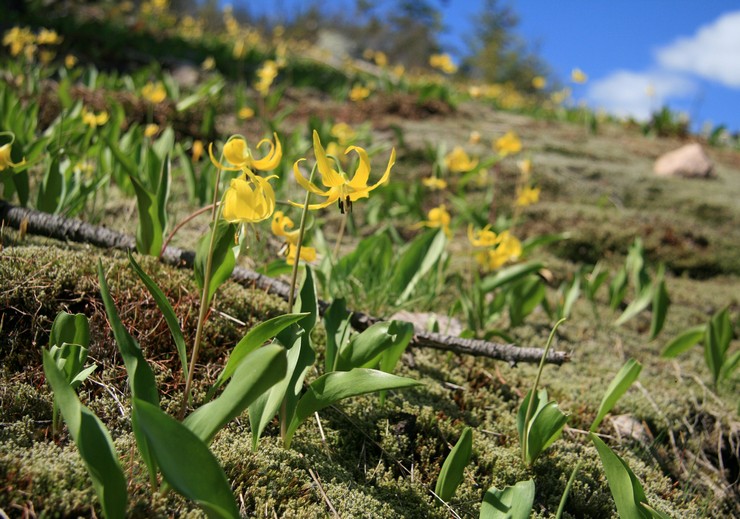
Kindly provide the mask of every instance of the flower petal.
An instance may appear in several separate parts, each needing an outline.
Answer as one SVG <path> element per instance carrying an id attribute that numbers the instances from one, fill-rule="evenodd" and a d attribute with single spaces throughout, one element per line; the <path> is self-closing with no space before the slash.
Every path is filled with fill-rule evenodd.
<path id="1" fill-rule="evenodd" d="M 330 165 L 324 149 L 320 142 L 319 135 L 315 129 L 313 132 L 313 137 L 314 151 L 319 171 L 322 177 L 322 183 L 328 187 L 338 187 L 346 183 L 342 176 L 332 169 Z"/>
<path id="2" fill-rule="evenodd" d="M 370 171 L 370 163 L 368 155 L 365 149 L 357 146 L 349 146 L 345 152 L 345 155 L 351 151 L 355 151 L 358 154 L 360 161 L 356 172 L 349 184 L 353 188 L 358 190 L 367 188 Z"/>
<path id="3" fill-rule="evenodd" d="M 391 167 L 395 164 L 396 156 L 395 148 L 393 148 L 390 155 L 389 162 L 385 171 L 383 175 L 377 183 L 372 186 L 368 187 L 368 191 L 371 191 L 384 184 L 388 181 L 390 175 Z"/>
<path id="4" fill-rule="evenodd" d="M 217 160 L 215 158 L 213 152 L 213 143 L 209 143 L 209 148 L 208 148 L 210 160 L 218 169 L 228 171 L 237 171 L 242 168 L 236 167 L 229 167 L 222 164 Z"/>
<path id="5" fill-rule="evenodd" d="M 307 159 L 300 159 L 294 163 L 293 167 L 294 175 L 298 184 L 306 190 L 312 193 L 316 194 L 320 196 L 329 196 L 329 190 L 325 191 L 320 190 L 314 183 L 306 179 L 302 174 L 298 165 L 302 161 Z"/>
<path id="6" fill-rule="evenodd" d="M 273 133 L 275 142 L 274 144 L 268 139 L 264 139 L 258 143 L 257 148 L 261 147 L 263 143 L 268 143 L 270 146 L 270 150 L 266 156 L 261 159 L 253 160 L 252 165 L 253 168 L 263 171 L 269 171 L 275 169 L 279 164 L 282 158 L 282 149 L 281 144 L 276 133 Z"/>

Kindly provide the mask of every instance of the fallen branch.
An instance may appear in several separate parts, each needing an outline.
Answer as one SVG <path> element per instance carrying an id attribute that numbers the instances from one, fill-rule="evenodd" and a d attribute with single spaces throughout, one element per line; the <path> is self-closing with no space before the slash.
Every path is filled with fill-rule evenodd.
<path id="1" fill-rule="evenodd" d="M 103 248 L 135 251 L 135 240 L 132 236 L 77 220 L 19 207 L 0 200 L 0 220 L 4 225 L 19 229 L 24 229 L 26 233 L 45 236 L 59 240 L 87 243 Z M 522 348 L 513 344 L 497 343 L 473 339 L 467 339 L 430 332 L 417 332 L 413 338 L 411 344 L 418 347 L 425 347 L 505 361 L 513 365 L 519 362 L 535 363 L 540 361 L 545 350 L 538 348 Z M 231 279 L 243 285 L 262 289 L 287 301 L 290 289 L 286 283 L 241 267 L 235 267 Z M 181 268 L 192 268 L 196 253 L 168 245 L 161 258 L 164 263 Z M 379 320 L 372 316 L 358 312 L 352 314 L 351 325 L 360 332 Z M 548 363 L 560 365 L 570 360 L 569 353 L 551 351 L 546 360 Z M 330 304 L 320 300 L 319 305 L 322 314 Z"/>

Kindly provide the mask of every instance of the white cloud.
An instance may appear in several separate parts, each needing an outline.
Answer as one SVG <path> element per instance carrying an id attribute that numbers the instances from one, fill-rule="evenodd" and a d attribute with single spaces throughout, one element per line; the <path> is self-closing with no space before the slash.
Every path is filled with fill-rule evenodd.
<path id="1" fill-rule="evenodd" d="M 603 108 L 608 112 L 618 116 L 625 117 L 630 116 L 640 120 L 648 119 L 653 112 L 661 107 L 668 98 L 685 97 L 693 94 L 696 90 L 695 84 L 687 78 L 674 74 L 662 71 L 646 72 L 636 72 L 625 70 L 618 70 L 606 77 L 592 82 L 589 86 L 587 97 L 590 105 L 596 108 Z"/>
<path id="2" fill-rule="evenodd" d="M 740 11 L 734 11 L 723 15 L 711 24 L 702 27 L 691 37 L 680 38 L 667 46 L 661 48 L 656 51 L 656 57 L 660 65 L 666 69 L 692 73 L 709 80 L 718 81 L 729 87 L 740 88 Z"/>

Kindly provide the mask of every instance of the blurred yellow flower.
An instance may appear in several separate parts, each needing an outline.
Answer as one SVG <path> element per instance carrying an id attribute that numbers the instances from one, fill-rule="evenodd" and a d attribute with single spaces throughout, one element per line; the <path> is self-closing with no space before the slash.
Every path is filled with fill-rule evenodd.
<path id="1" fill-rule="evenodd" d="M 40 45 L 56 45 L 60 43 L 64 38 L 60 37 L 56 31 L 42 28 L 38 35 L 36 39 L 36 43 Z"/>
<path id="2" fill-rule="evenodd" d="M 156 124 L 151 123 L 146 125 L 144 131 L 144 136 L 148 138 L 150 138 L 154 136 L 158 133 L 160 129 L 158 125 Z"/>
<path id="3" fill-rule="evenodd" d="M 519 153 L 522 148 L 521 142 L 517 135 L 512 131 L 510 131 L 495 141 L 494 146 L 495 151 L 502 157 Z"/>
<path id="4" fill-rule="evenodd" d="M 468 92 L 471 97 L 476 99 L 482 96 L 483 92 L 483 91 L 481 87 L 476 85 L 473 85 L 468 88 Z"/>
<path id="5" fill-rule="evenodd" d="M 497 234 L 490 229 L 490 225 L 474 232 L 472 224 L 469 224 L 467 232 L 469 241 L 473 247 L 480 248 L 493 247 L 497 242 Z"/>
<path id="6" fill-rule="evenodd" d="M 161 82 L 153 83 L 154 82 L 149 82 L 142 88 L 141 93 L 142 97 L 153 104 L 157 104 L 162 102 L 166 99 L 167 95 L 166 90 Z"/>
<path id="7" fill-rule="evenodd" d="M 587 83 L 588 77 L 580 68 L 574 68 L 571 73 L 571 80 L 575 83 L 580 84 Z"/>
<path id="8" fill-rule="evenodd" d="M 431 228 L 441 228 L 445 234 L 450 238 L 452 234 L 450 228 L 451 217 L 444 204 L 431 209 L 427 214 L 427 220 L 421 222 L 416 226 L 425 226 Z"/>
<path id="9" fill-rule="evenodd" d="M 521 207 L 525 207 L 533 204 L 539 202 L 540 189 L 539 187 L 535 188 L 528 186 L 522 187 L 524 188 L 517 189 L 517 194 L 516 205 Z"/>
<path id="10" fill-rule="evenodd" d="M 339 144 L 343 146 L 347 145 L 355 139 L 356 133 L 352 127 L 346 123 L 340 122 L 332 126 L 331 131 L 331 135 L 336 138 Z"/>
<path id="11" fill-rule="evenodd" d="M 391 169 L 395 162 L 396 155 L 395 148 L 392 149 L 386 170 L 378 182 L 372 185 L 368 185 L 370 170 L 370 163 L 368 155 L 365 149 L 355 146 L 348 146 L 344 154 L 354 151 L 359 156 L 359 162 L 356 172 L 350 180 L 343 171 L 337 171 L 332 168 L 325 151 L 321 144 L 318 134 L 314 129 L 313 136 L 313 141 L 317 167 L 321 177 L 321 183 L 328 188 L 325 192 L 303 176 L 298 166 L 302 159 L 295 162 L 293 168 L 296 181 L 306 190 L 317 195 L 328 198 L 325 202 L 309 205 L 309 209 L 317 209 L 326 207 L 337 201 L 341 212 L 351 211 L 352 203 L 361 198 L 368 198 L 370 192 L 385 183 L 389 178 Z M 303 204 L 292 203 L 298 206 Z"/>
<path id="12" fill-rule="evenodd" d="M 65 62 L 65 67 L 69 69 L 73 68 L 77 63 L 77 59 L 73 54 L 69 54 L 65 56 L 64 64 Z"/>
<path id="13" fill-rule="evenodd" d="M 532 86 L 536 89 L 540 90 L 546 87 L 547 82 L 545 78 L 541 76 L 537 76 L 532 79 Z"/>
<path id="14" fill-rule="evenodd" d="M 192 162 L 198 162 L 203 155 L 204 151 L 204 143 L 200 140 L 194 140 L 192 146 Z"/>
<path id="15" fill-rule="evenodd" d="M 370 88 L 358 84 L 353 86 L 349 94 L 349 99 L 355 102 L 363 100 L 369 97 L 370 93 Z"/>
<path id="16" fill-rule="evenodd" d="M 445 180 L 435 177 L 428 177 L 422 179 L 422 184 L 431 190 L 443 190 L 447 188 L 447 183 Z"/>
<path id="17" fill-rule="evenodd" d="M 214 69 L 216 65 L 216 64 L 215 60 L 213 56 L 208 56 L 201 64 L 201 69 L 205 71 L 209 71 Z"/>
<path id="18" fill-rule="evenodd" d="M 564 88 L 564 89 L 552 93 L 550 97 L 551 101 L 556 105 L 559 105 L 563 103 L 570 97 L 571 93 L 570 88 Z"/>
<path id="19" fill-rule="evenodd" d="M 258 70 L 256 74 L 259 79 L 255 86 L 255 88 L 263 97 L 267 95 L 274 80 L 277 77 L 279 70 L 278 64 L 273 60 L 266 60 Z"/>
<path id="20" fill-rule="evenodd" d="M 477 159 L 470 158 L 461 146 L 456 146 L 445 158 L 446 165 L 449 171 L 453 173 L 465 173 L 470 171 L 476 167 L 478 163 Z"/>
<path id="21" fill-rule="evenodd" d="M 452 60 L 449 54 L 443 53 L 441 54 L 434 54 L 430 56 L 429 61 L 429 65 L 434 68 L 439 70 L 447 74 L 452 74 L 457 71 L 457 67 Z"/>
<path id="22" fill-rule="evenodd" d="M 104 125 L 109 119 L 109 115 L 105 110 L 97 114 L 90 112 L 84 106 L 81 112 L 81 116 L 83 123 L 88 125 L 89 127 L 93 128 Z"/>
<path id="23" fill-rule="evenodd" d="M 378 52 L 375 52 L 373 57 L 375 64 L 379 66 L 380 67 L 384 67 L 388 64 L 388 60 L 387 56 L 384 52 L 380 51 L 376 51 Z"/>
<path id="24" fill-rule="evenodd" d="M 531 173 L 532 167 L 532 163 L 531 159 L 527 158 L 517 162 L 517 165 L 520 171 L 520 173 L 523 179 L 528 179 Z"/>
<path id="25" fill-rule="evenodd" d="M 21 28 L 16 26 L 6 31 L 4 34 L 2 42 L 4 46 L 10 47 L 10 52 L 13 57 L 17 56 L 22 52 L 29 48 L 35 52 L 35 45 L 36 37 L 27 27 Z M 28 56 L 28 52 L 26 52 L 27 58 Z"/>
<path id="26" fill-rule="evenodd" d="M 476 144 L 480 143 L 481 139 L 481 135 L 478 131 L 474 130 L 470 132 L 469 139 L 468 139 L 470 144 Z"/>
<path id="27" fill-rule="evenodd" d="M 238 114 L 237 114 L 239 119 L 244 120 L 245 120 L 249 119 L 253 117 L 255 113 L 253 109 L 250 107 L 246 106 L 239 109 Z"/>
<path id="28" fill-rule="evenodd" d="M 12 145 L 15 139 L 14 133 L 6 132 L 0 132 L 0 135 L 11 135 L 11 141 L 1 146 L 0 147 L 0 172 L 8 168 L 16 167 L 24 165 L 26 162 L 25 157 L 18 163 L 13 162 L 11 157 Z"/>
<path id="29" fill-rule="evenodd" d="M 468 227 L 468 239 L 475 248 L 482 249 L 475 253 L 476 261 L 485 269 L 491 271 L 499 268 L 508 262 L 514 261 L 520 257 L 522 252 L 521 242 L 516 238 L 510 234 L 508 230 L 503 232 L 497 236 L 488 226 L 474 234 L 472 230 L 472 226 Z"/>
<path id="30" fill-rule="evenodd" d="M 269 139 L 263 139 L 257 144 L 257 148 L 261 148 L 263 144 L 269 144 L 270 149 L 266 155 L 259 159 L 255 159 L 245 139 L 239 136 L 235 136 L 229 139 L 225 145 L 223 151 L 223 155 L 234 167 L 229 167 L 221 164 L 216 160 L 213 154 L 213 144 L 209 145 L 209 156 L 214 165 L 223 170 L 231 171 L 244 170 L 250 170 L 269 171 L 275 169 L 279 164 L 282 157 L 282 149 L 281 144 L 276 133 L 273 133 L 275 144 Z"/>

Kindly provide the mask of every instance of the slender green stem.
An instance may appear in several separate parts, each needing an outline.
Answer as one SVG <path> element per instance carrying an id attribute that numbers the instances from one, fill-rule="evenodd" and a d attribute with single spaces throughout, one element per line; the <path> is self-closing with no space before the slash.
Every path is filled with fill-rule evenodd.
<path id="1" fill-rule="evenodd" d="M 217 223 L 219 213 L 218 208 L 218 196 L 221 170 L 218 167 L 216 176 L 211 218 L 212 225 L 205 271 L 203 275 L 203 286 L 201 295 L 199 313 L 195 338 L 184 392 L 179 414 L 179 420 L 183 419 L 189 401 L 194 372 L 199 352 L 206 315 L 209 307 L 209 289 Z"/>
<path id="2" fill-rule="evenodd" d="M 293 312 L 294 297 L 297 281 L 297 277 L 300 258 L 300 254 L 305 231 L 308 209 L 311 193 L 307 190 L 300 221 L 298 238 L 296 246 L 296 253 L 292 271 L 288 304 L 288 311 Z M 313 182 L 312 181 L 316 168 L 315 165 L 310 174 L 309 182 Z"/>
<path id="3" fill-rule="evenodd" d="M 550 334 L 540 362 L 537 374 L 531 391 L 529 395 L 529 399 L 524 422 L 524 427 L 521 440 L 522 450 L 522 459 L 526 465 L 527 442 L 529 426 L 529 423 L 532 417 L 534 402 L 536 398 L 536 394 L 547 356 L 549 352 L 555 333 L 559 326 L 561 324 L 567 319 L 562 317 L 554 326 Z"/>
<path id="4" fill-rule="evenodd" d="M 575 479 L 576 475 L 579 470 L 583 460 L 579 460 L 574 469 L 567 483 L 563 494 L 556 514 L 555 519 L 560 519 L 564 510 L 565 505 L 570 491 Z"/>
<path id="5" fill-rule="evenodd" d="M 341 244 L 346 227 L 347 222 L 349 215 L 349 210 L 345 209 L 338 233 L 333 252 L 332 257 L 336 259 L 339 253 Z"/>

